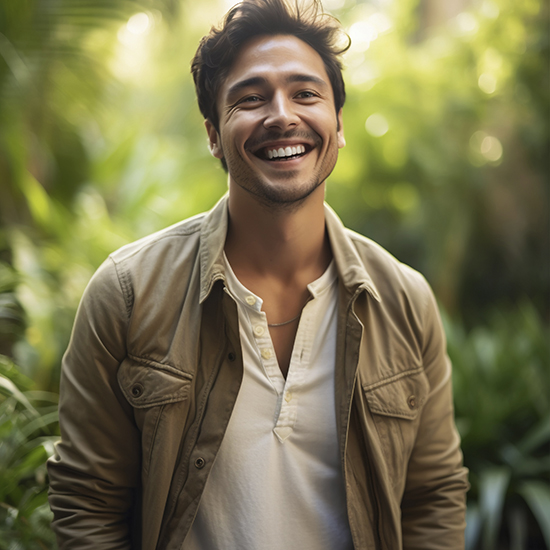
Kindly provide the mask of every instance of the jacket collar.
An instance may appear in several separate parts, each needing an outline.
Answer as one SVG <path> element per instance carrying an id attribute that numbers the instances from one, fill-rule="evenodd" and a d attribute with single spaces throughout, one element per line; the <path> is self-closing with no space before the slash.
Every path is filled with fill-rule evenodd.
<path id="1" fill-rule="evenodd" d="M 375 299 L 379 302 L 381 301 L 380 296 L 375 285 L 357 251 L 357 249 L 350 237 L 352 233 L 346 229 L 337 215 L 328 204 L 325 203 L 325 220 L 334 259 L 342 282 L 349 292 L 354 294 L 360 289 L 364 289 Z"/>
<path id="2" fill-rule="evenodd" d="M 225 280 L 225 273 L 223 257 L 223 252 L 227 233 L 228 219 L 227 194 L 225 194 L 212 209 L 207 213 L 201 229 L 200 242 L 200 293 L 199 302 L 202 304 L 209 294 L 215 282 L 220 279 Z"/>
<path id="3" fill-rule="evenodd" d="M 227 233 L 228 221 L 227 193 L 220 200 L 211 211 L 207 213 L 201 229 L 200 244 L 200 264 L 201 272 L 200 295 L 200 304 L 207 298 L 216 280 L 225 280 L 223 253 Z M 341 282 L 351 294 L 355 294 L 359 289 L 364 289 L 379 302 L 380 297 L 375 285 L 360 258 L 347 230 L 333 210 L 325 202 L 325 220 L 333 254 Z"/>

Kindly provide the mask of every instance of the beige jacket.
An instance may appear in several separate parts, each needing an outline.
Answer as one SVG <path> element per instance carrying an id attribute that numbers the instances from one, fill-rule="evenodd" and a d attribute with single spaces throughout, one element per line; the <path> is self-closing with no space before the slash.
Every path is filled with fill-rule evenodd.
<path id="1" fill-rule="evenodd" d="M 80 304 L 70 344 L 63 361 L 60 403 L 61 441 L 48 465 L 53 526 L 62 550 L 179 549 L 192 523 L 239 390 L 243 370 L 236 304 L 223 289 L 224 275 L 222 256 L 227 227 L 227 205 L 224 197 L 210 213 L 199 215 L 127 246 L 111 255 L 93 277 Z M 462 550 L 465 521 L 465 495 L 468 485 L 453 418 L 450 365 L 436 304 L 425 278 L 397 261 L 375 243 L 344 228 L 332 210 L 326 206 L 326 224 L 339 276 L 339 312 L 335 380 L 339 446 L 346 489 L 348 516 L 356 550 Z"/>

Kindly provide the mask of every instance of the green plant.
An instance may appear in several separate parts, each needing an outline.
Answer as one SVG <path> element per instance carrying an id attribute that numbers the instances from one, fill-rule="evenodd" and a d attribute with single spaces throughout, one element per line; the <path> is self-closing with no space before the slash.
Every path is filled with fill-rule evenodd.
<path id="1" fill-rule="evenodd" d="M 454 365 L 454 384 L 457 425 L 462 436 L 465 463 L 469 468 L 472 487 L 469 495 L 467 524 L 467 549 L 500 550 L 518 550 L 550 548 L 550 402 L 550 349 L 546 327 L 532 305 L 524 304 L 515 311 L 494 315 L 486 326 L 477 327 L 468 333 L 457 323 L 445 318 L 449 352 Z"/>
<path id="2" fill-rule="evenodd" d="M 23 335 L 25 327 L 25 317 L 23 309 L 16 296 L 15 292 L 18 282 L 18 278 L 13 268 L 5 262 L 0 259 L 0 350 L 0 354 L 10 354 L 13 344 Z M 0 240 L 0 258 L 5 251 Z"/>
<path id="3" fill-rule="evenodd" d="M 47 487 L 45 461 L 54 453 L 54 442 L 57 438 L 57 395 L 47 392 L 30 390 L 33 386 L 32 381 L 20 373 L 10 359 L 0 355 L 0 550 L 20 550 L 51 549 L 55 547 L 55 540 L 50 528 L 51 514 L 47 501 Z"/>

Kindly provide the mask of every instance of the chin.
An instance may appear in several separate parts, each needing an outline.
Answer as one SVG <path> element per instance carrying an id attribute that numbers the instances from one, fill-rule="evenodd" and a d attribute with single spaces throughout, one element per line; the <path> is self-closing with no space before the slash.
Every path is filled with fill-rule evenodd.
<path id="1" fill-rule="evenodd" d="M 318 180 L 297 188 L 294 186 L 291 187 L 282 183 L 276 184 L 257 181 L 252 185 L 248 186 L 240 185 L 243 189 L 252 195 L 255 199 L 266 207 L 278 209 L 294 209 L 299 208 L 314 191 L 321 185 L 324 180 Z"/>

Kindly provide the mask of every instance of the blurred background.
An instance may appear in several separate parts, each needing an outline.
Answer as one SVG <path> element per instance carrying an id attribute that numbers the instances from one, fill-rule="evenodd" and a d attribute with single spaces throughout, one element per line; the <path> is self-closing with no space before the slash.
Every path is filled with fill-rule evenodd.
<path id="1" fill-rule="evenodd" d="M 348 99 L 343 113 L 347 144 L 328 183 L 327 199 L 348 226 L 376 240 L 398 258 L 423 272 L 432 284 L 441 307 L 453 362 L 456 416 L 472 486 L 468 499 L 467 550 L 536 550 L 550 547 L 550 314 L 549 141 L 550 104 L 549 3 L 540 0 L 326 0 L 325 8 L 341 20 L 353 43 L 345 58 Z M 55 549 L 46 499 L 47 479 L 44 464 L 58 435 L 56 408 L 61 356 L 67 346 L 78 301 L 92 273 L 110 252 L 131 241 L 213 206 L 227 188 L 226 175 L 208 152 L 202 118 L 197 108 L 188 65 L 200 38 L 233 4 L 219 0 L 3 0 L 0 4 L 0 549 Z"/>

